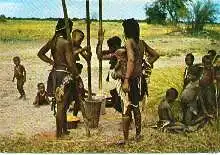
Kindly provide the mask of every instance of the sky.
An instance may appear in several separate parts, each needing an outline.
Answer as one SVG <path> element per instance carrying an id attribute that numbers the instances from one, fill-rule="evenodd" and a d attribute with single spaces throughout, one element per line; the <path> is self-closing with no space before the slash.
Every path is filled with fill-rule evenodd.
<path id="1" fill-rule="evenodd" d="M 16 17 L 29 18 L 33 17 L 40 18 L 45 18 L 52 17 L 56 18 L 63 17 L 62 7 L 61 0 L 0 0 L 0 14 L 4 14 L 7 17 Z M 154 0 L 103 0 L 103 19 L 124 19 L 129 18 L 142 19 L 146 18 L 144 9 L 146 4 L 150 5 Z M 77 18 L 85 18 L 86 14 L 85 9 L 85 0 L 66 0 L 68 12 L 69 17 L 72 18 L 76 17 Z M 98 17 L 98 0 L 90 0 L 90 13 L 91 17 Z M 220 11 L 220 0 L 213 0 L 217 5 Z M 217 21 L 220 22 L 220 13 L 218 13 Z"/>

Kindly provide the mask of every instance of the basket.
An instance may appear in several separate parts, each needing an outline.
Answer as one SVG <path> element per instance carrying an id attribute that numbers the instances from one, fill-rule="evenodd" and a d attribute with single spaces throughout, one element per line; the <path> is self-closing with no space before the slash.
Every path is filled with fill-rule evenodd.
<path id="1" fill-rule="evenodd" d="M 101 98 L 94 98 L 91 100 L 86 100 L 85 103 L 85 112 L 88 120 L 88 124 L 89 128 L 97 128 L 98 126 L 100 115 L 101 106 L 103 102 L 103 99 Z"/>

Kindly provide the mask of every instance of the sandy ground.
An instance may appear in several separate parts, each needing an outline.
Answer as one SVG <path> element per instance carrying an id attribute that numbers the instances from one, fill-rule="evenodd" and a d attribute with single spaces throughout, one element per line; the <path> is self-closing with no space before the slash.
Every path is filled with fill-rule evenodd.
<path id="1" fill-rule="evenodd" d="M 41 61 L 37 56 L 37 52 L 43 44 L 41 43 L 35 45 L 30 44 L 30 48 L 26 51 L 25 47 L 20 49 L 15 46 L 10 47 L 1 52 L 0 55 L 1 60 L 0 65 L 0 109 L 0 136 L 6 135 L 15 136 L 19 135 L 32 136 L 39 134 L 44 133 L 50 132 L 55 133 L 55 118 L 52 111 L 50 110 L 50 106 L 42 106 L 39 108 L 34 107 L 32 103 L 37 91 L 36 86 L 38 82 L 43 82 L 46 84 L 48 74 L 51 67 Z M 106 109 L 106 115 L 101 115 L 100 120 L 99 128 L 93 131 L 105 135 L 120 135 L 122 131 L 119 131 L 120 125 L 121 115 L 113 109 Z M 16 82 L 12 83 L 13 69 L 12 57 L 18 55 L 21 57 L 21 62 L 25 67 L 27 71 L 27 81 L 24 86 L 27 96 L 27 100 L 18 100 L 19 94 L 16 88 Z M 155 68 L 165 67 L 170 66 L 184 65 L 184 57 L 178 57 L 166 58 L 162 57 L 155 64 Z M 98 66 L 97 59 L 94 53 L 92 60 L 92 88 L 95 93 L 98 89 Z M 114 83 L 106 83 L 105 79 L 107 75 L 108 67 L 108 62 L 103 62 L 103 86 L 105 90 L 108 90 L 114 86 Z M 82 132 L 83 124 L 84 123 L 80 123 L 78 129 L 71 130 L 71 134 L 76 135 L 78 134 L 82 135 L 86 132 Z M 85 64 L 84 69 L 82 75 L 84 82 L 85 87 L 87 87 L 87 74 Z M 106 92 L 103 94 L 107 95 L 109 93 Z M 83 61 L 81 62 L 84 64 L 86 63 Z M 91 49 L 94 51 L 96 49 Z"/>

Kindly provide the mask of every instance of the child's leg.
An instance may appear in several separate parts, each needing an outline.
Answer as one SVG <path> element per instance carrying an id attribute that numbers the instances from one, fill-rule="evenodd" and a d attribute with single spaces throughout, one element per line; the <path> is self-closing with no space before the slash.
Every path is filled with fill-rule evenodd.
<path id="1" fill-rule="evenodd" d="M 23 87 L 24 84 L 23 79 L 17 79 L 17 88 L 22 98 L 24 96 L 25 94 Z"/>

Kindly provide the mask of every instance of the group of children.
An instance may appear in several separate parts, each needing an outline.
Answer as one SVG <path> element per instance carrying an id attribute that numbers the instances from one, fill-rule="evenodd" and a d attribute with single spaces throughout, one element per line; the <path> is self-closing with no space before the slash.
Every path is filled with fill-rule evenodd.
<path id="1" fill-rule="evenodd" d="M 22 97 L 25 101 L 26 97 L 24 89 L 24 84 L 26 81 L 26 72 L 25 68 L 21 63 L 20 57 L 17 56 L 13 58 L 13 61 L 15 65 L 14 68 L 14 74 L 12 82 L 14 82 L 15 78 L 17 81 L 17 88 L 20 95 L 19 99 L 22 99 Z M 46 92 L 44 83 L 38 83 L 37 86 L 38 91 L 34 101 L 33 104 L 38 106 L 41 105 L 46 105 L 50 103 L 48 96 L 48 93 Z"/>
<path id="2" fill-rule="evenodd" d="M 180 103 L 182 111 L 182 119 L 179 123 L 174 117 L 170 104 L 172 104 L 178 96 L 178 92 L 175 88 L 171 88 L 166 91 L 165 98 L 161 102 L 158 108 L 159 120 L 157 127 L 167 128 L 173 131 L 185 130 L 190 126 L 197 126 L 196 130 L 212 119 L 220 119 L 218 114 L 220 109 L 220 96 L 219 92 L 220 88 L 220 55 L 217 55 L 215 50 L 209 50 L 207 54 L 202 57 L 202 63 L 198 64 L 194 64 L 194 55 L 191 53 L 187 54 L 185 58 L 186 67 L 185 69 L 183 83 L 183 88 L 182 92 L 180 96 Z"/>

